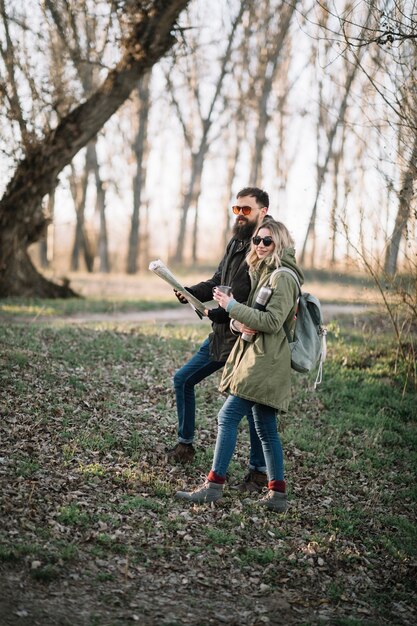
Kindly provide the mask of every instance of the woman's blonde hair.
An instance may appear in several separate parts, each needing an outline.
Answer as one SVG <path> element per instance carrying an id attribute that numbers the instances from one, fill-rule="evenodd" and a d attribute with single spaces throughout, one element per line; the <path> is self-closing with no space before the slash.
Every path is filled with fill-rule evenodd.
<path id="1" fill-rule="evenodd" d="M 273 252 L 264 259 L 260 261 L 256 253 L 256 247 L 252 242 L 250 250 L 246 258 L 246 262 L 251 270 L 256 269 L 259 264 L 263 261 L 268 265 L 273 265 L 276 267 L 281 267 L 281 259 L 284 249 L 294 247 L 294 242 L 287 228 L 283 223 L 276 221 L 271 218 L 268 218 L 259 226 L 254 234 L 255 237 L 261 228 L 268 228 L 273 241 L 275 245 Z"/>

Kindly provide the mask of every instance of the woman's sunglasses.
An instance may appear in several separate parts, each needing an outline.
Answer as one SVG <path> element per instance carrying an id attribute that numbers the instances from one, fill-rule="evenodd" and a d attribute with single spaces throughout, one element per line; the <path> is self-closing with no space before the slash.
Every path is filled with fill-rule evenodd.
<path id="1" fill-rule="evenodd" d="M 262 237 L 258 236 L 254 236 L 252 239 L 253 245 L 257 246 L 262 242 L 265 247 L 269 247 L 273 242 L 273 240 L 271 236 Z"/>
<path id="2" fill-rule="evenodd" d="M 235 215 L 237 215 L 241 212 L 242 212 L 244 216 L 249 216 L 253 209 L 249 206 L 240 206 L 234 205 L 236 206 L 232 206 L 232 210 Z"/>

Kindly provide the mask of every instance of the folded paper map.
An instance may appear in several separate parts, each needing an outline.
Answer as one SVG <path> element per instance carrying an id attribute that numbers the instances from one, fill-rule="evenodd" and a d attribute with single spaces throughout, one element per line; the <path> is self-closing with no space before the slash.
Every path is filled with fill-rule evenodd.
<path id="1" fill-rule="evenodd" d="M 158 259 L 149 263 L 149 269 L 169 284 L 176 290 L 180 292 L 187 300 L 190 305 L 201 319 L 205 314 L 206 306 L 191 294 L 187 290 L 170 271 L 160 259 Z"/>

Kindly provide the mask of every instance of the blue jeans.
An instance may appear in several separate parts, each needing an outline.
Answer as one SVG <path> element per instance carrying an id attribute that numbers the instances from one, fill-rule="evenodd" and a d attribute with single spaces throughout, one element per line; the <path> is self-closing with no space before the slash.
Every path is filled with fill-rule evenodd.
<path id="1" fill-rule="evenodd" d="M 269 480 L 284 480 L 284 469 L 282 444 L 277 429 L 277 411 L 271 407 L 255 403 L 233 395 L 229 395 L 218 415 L 218 431 L 213 461 L 212 469 L 218 476 L 226 477 L 227 470 L 235 449 L 240 421 L 252 409 L 255 427 L 262 445 Z"/>
<path id="2" fill-rule="evenodd" d="M 223 367 L 225 362 L 212 360 L 209 353 L 209 342 L 207 338 L 200 347 L 197 353 L 180 369 L 174 374 L 174 383 L 178 420 L 178 441 L 182 443 L 193 443 L 195 427 L 195 385 Z M 250 468 L 260 471 L 267 471 L 261 442 L 257 434 L 251 408 L 250 406 L 246 414 L 249 425 L 250 442 L 251 446 L 249 464 Z"/>

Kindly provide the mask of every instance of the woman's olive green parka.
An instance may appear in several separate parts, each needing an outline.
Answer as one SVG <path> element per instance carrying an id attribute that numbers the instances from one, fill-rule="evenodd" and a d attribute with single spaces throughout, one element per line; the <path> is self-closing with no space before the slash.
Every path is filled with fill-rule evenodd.
<path id="1" fill-rule="evenodd" d="M 246 342 L 240 337 L 236 343 L 225 365 L 220 385 L 220 391 L 227 393 L 284 411 L 288 409 L 291 390 L 291 373 L 290 352 L 287 337 L 283 327 L 284 323 L 291 334 L 295 324 L 294 318 L 298 293 L 298 287 L 293 277 L 285 272 L 275 273 L 271 280 L 271 275 L 277 268 L 273 265 L 269 267 L 264 261 L 256 271 L 250 272 L 252 285 L 247 304 L 234 303 L 229 312 L 230 317 L 242 323 L 258 332 L 253 343 Z M 290 248 L 284 250 L 281 260 L 282 266 L 296 271 L 301 284 L 305 281 L 302 271 L 296 264 L 294 249 Z M 269 285 L 273 290 L 265 311 L 261 311 L 253 308 L 259 288 Z"/>

